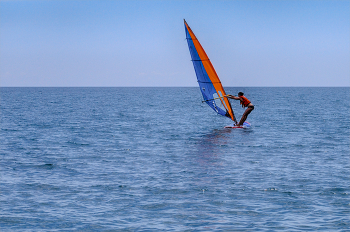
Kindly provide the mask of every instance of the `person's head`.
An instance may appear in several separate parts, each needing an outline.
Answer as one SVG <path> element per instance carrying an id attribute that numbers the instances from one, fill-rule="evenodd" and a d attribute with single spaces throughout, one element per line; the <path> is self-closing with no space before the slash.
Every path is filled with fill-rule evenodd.
<path id="1" fill-rule="evenodd" d="M 244 95 L 244 93 L 243 92 L 239 92 L 238 95 L 240 97 Z"/>

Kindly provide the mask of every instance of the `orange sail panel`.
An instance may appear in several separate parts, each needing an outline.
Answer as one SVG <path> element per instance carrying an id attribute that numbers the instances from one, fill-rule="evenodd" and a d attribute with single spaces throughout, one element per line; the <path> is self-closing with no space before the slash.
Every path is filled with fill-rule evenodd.
<path id="1" fill-rule="evenodd" d="M 215 70 L 206 53 L 191 29 L 184 20 L 185 25 L 186 37 L 191 55 L 192 60 L 196 74 L 199 85 L 204 99 L 209 106 L 215 111 L 219 114 L 230 118 L 234 121 L 236 121 L 231 105 L 227 97 L 220 80 Z M 220 105 L 216 103 L 215 99 L 219 99 Z"/>

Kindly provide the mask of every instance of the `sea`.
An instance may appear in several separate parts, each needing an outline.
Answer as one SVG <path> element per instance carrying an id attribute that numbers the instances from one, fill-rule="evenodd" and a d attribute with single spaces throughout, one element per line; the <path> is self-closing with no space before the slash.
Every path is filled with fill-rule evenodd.
<path id="1" fill-rule="evenodd" d="M 230 129 L 224 127 L 233 123 L 230 119 L 216 114 L 203 100 L 198 87 L 143 87 L 29 88 L 1 87 L 0 92 L 1 109 L 0 178 L 0 228 L 1 232 L 14 231 L 350 231 L 350 87 L 237 87 L 225 88 L 227 94 L 236 95 L 240 90 L 256 106 L 247 120 L 252 126 L 248 129 Z M 244 112 L 237 100 L 230 101 L 238 119 Z"/>

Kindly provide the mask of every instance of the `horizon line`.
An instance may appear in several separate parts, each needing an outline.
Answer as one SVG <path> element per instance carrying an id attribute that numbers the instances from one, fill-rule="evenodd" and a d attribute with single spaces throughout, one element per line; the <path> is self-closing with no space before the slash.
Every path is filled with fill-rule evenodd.
<path id="1" fill-rule="evenodd" d="M 198 86 L 0 86 L 0 88 L 198 88 Z M 345 87 L 344 88 L 350 88 L 350 84 L 349 86 L 225 86 L 225 88 L 290 88 L 328 88 L 332 87 L 339 88 Z"/>

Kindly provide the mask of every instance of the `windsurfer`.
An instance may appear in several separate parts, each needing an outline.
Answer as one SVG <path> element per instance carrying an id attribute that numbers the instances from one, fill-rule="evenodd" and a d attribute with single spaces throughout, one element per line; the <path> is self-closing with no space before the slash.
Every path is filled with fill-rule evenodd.
<path id="1" fill-rule="evenodd" d="M 227 95 L 227 97 L 236 100 L 240 100 L 240 103 L 244 109 L 246 106 L 247 108 L 243 114 L 241 119 L 240 122 L 235 126 L 242 126 L 243 124 L 246 120 L 248 116 L 254 109 L 254 105 L 245 97 L 243 92 L 239 92 L 238 95 L 238 97 L 231 95 Z"/>

